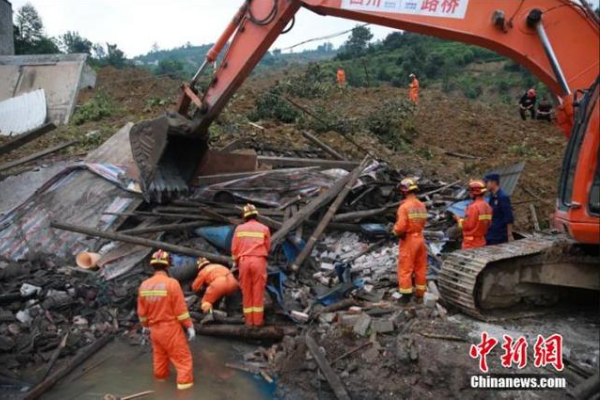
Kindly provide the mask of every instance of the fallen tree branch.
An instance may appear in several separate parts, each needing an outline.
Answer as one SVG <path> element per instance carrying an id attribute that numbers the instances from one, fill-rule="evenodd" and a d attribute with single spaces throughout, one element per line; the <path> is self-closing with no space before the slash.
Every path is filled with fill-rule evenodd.
<path id="1" fill-rule="evenodd" d="M 305 138 L 338 160 L 344 161 L 346 160 L 342 155 L 326 144 L 313 135 L 305 131 L 300 131 L 300 132 L 304 138 Z"/>

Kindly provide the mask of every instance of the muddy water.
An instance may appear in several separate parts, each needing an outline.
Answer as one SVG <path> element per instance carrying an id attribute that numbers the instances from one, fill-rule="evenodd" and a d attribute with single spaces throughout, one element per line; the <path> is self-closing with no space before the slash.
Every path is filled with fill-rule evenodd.
<path id="1" fill-rule="evenodd" d="M 261 378 L 225 367 L 225 363 L 239 361 L 243 353 L 251 351 L 252 347 L 238 342 L 198 336 L 192 346 L 194 365 L 195 384 L 193 388 L 185 391 L 177 391 L 174 370 L 171 366 L 171 377 L 165 382 L 155 382 L 152 373 L 152 353 L 150 347 L 131 346 L 123 340 L 117 339 L 110 343 L 59 383 L 52 391 L 47 393 L 43 398 L 60 400 L 75 399 L 101 399 L 107 394 L 114 394 L 117 398 L 145 391 L 152 390 L 153 394 L 143 397 L 145 399 L 237 399 L 273 399 L 273 386 L 268 384 Z"/>

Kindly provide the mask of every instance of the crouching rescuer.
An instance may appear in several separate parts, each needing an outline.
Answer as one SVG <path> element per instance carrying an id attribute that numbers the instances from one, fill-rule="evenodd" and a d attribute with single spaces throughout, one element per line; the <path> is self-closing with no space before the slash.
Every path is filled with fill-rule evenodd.
<path id="1" fill-rule="evenodd" d="M 264 294 L 267 278 L 267 260 L 270 249 L 270 232 L 268 227 L 257 221 L 258 211 L 254 205 L 248 203 L 243 209 L 243 217 L 246 222 L 236 227 L 232 243 L 232 256 L 239 269 L 239 275 L 242 292 L 245 324 L 249 326 L 262 326 L 264 321 Z"/>
<path id="2" fill-rule="evenodd" d="M 399 237 L 399 249 L 398 272 L 399 290 L 402 295 L 401 300 L 409 303 L 413 290 L 413 273 L 416 298 L 423 298 L 427 287 L 426 277 L 427 271 L 427 252 L 423 232 L 427 217 L 427 211 L 425 205 L 417 199 L 416 194 L 418 187 L 413 179 L 403 179 L 398 187 L 405 198 L 397 210 L 397 220 L 393 230 L 395 235 Z"/>
<path id="3" fill-rule="evenodd" d="M 192 388 L 194 380 L 192 356 L 183 329 L 187 328 L 188 340 L 192 341 L 195 337 L 195 331 L 184 298 L 183 292 L 178 281 L 168 276 L 168 269 L 171 264 L 171 255 L 165 251 L 159 250 L 153 254 L 150 263 L 155 271 L 153 276 L 142 283 L 139 289 L 138 298 L 138 314 L 145 335 L 149 329 L 153 352 L 154 377 L 159 380 L 164 380 L 170 375 L 169 368 L 169 361 L 173 364 L 177 372 L 177 388 L 181 390 Z"/>
<path id="4" fill-rule="evenodd" d="M 239 288 L 238 282 L 228 268 L 219 264 L 212 263 L 206 258 L 200 257 L 197 262 L 198 274 L 192 285 L 192 289 L 196 292 L 200 291 L 206 284 L 207 288 L 201 302 L 201 308 L 203 313 L 210 313 L 215 305 L 219 300 L 236 292 Z"/>

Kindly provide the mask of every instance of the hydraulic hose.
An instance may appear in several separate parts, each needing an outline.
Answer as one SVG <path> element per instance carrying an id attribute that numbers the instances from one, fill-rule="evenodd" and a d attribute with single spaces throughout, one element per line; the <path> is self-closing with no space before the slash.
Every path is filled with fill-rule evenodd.
<path id="1" fill-rule="evenodd" d="M 270 24 L 275 18 L 278 12 L 278 0 L 273 0 L 273 6 L 271 10 L 267 16 L 262 19 L 257 19 L 252 12 L 251 5 L 252 0 L 247 0 L 248 17 L 251 22 L 255 24 L 260 26 L 264 26 Z"/>

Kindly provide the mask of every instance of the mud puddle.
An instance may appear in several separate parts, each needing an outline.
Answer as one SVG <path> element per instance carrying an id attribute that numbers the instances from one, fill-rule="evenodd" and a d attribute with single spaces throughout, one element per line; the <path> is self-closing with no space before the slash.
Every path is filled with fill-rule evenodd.
<path id="1" fill-rule="evenodd" d="M 270 385 L 260 378 L 247 373 L 231 369 L 224 365 L 228 362 L 234 362 L 241 359 L 241 354 L 253 350 L 252 346 L 238 342 L 199 336 L 192 345 L 194 364 L 195 385 L 191 390 L 181 391 L 176 390 L 175 371 L 171 365 L 171 377 L 165 382 L 158 382 L 154 380 L 152 372 L 152 354 L 150 346 L 132 346 L 120 339 L 116 339 L 70 374 L 42 398 L 51 400 L 86 399 L 103 399 L 106 394 L 112 394 L 118 398 L 149 390 L 155 391 L 143 399 L 273 399 L 275 386 Z"/>

